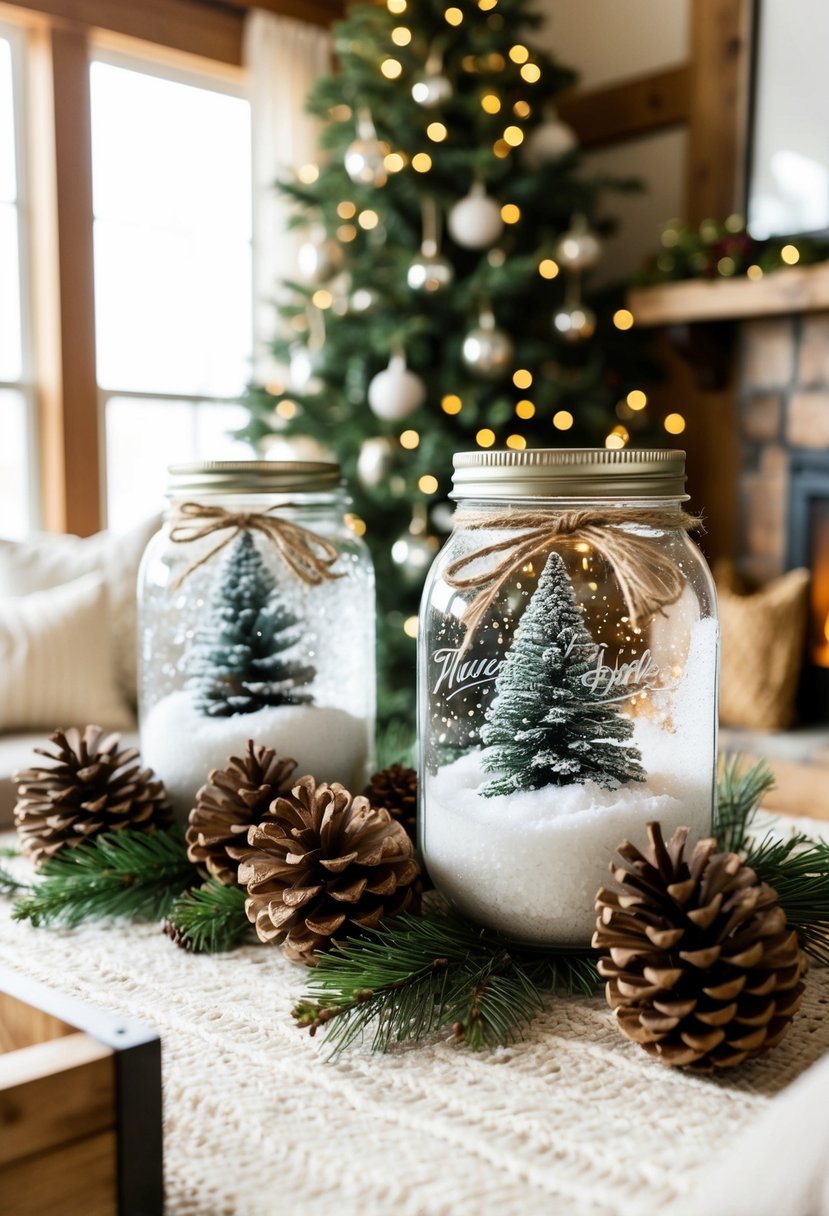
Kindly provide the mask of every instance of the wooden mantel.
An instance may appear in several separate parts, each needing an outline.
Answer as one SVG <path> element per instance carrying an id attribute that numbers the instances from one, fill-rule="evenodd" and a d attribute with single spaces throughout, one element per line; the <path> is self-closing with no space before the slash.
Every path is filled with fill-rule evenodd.
<path id="1" fill-rule="evenodd" d="M 745 278 L 685 281 L 631 290 L 628 294 L 628 303 L 637 327 L 673 326 L 699 322 L 732 321 L 746 318 L 825 310 L 829 311 L 829 263 L 810 266 L 785 268 L 768 274 L 758 281 Z"/>

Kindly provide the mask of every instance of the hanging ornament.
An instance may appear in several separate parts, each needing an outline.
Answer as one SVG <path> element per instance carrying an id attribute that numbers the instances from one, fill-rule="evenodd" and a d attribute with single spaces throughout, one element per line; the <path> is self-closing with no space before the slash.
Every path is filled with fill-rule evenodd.
<path id="1" fill-rule="evenodd" d="M 364 489 L 373 490 L 383 484 L 391 474 L 395 464 L 399 446 L 396 440 L 388 436 L 378 436 L 365 439 L 360 446 L 357 462 L 357 476 Z"/>
<path id="2" fill-rule="evenodd" d="M 430 293 L 438 292 L 451 283 L 454 277 L 454 272 L 451 262 L 439 251 L 440 237 L 440 225 L 437 204 L 433 198 L 429 197 L 422 201 L 422 213 L 423 233 L 420 252 L 412 261 L 407 272 L 407 281 L 410 288 L 415 291 Z"/>
<path id="3" fill-rule="evenodd" d="M 357 137 L 347 148 L 344 158 L 344 164 L 347 174 L 355 184 L 370 185 L 380 188 L 386 184 L 388 176 L 385 164 L 385 157 L 391 152 L 388 144 L 378 139 L 370 111 L 366 108 L 360 108 L 357 117 Z"/>
<path id="4" fill-rule="evenodd" d="M 442 54 L 436 50 L 432 50 L 427 59 L 423 76 L 417 79 L 412 86 L 411 94 L 416 103 L 426 109 L 434 109 L 446 103 L 452 97 L 452 86 L 450 81 L 443 73 L 443 63 Z"/>
<path id="5" fill-rule="evenodd" d="M 289 437 L 283 436 L 269 437 L 262 443 L 263 459 L 269 461 L 292 461 L 327 462 L 334 458 L 330 449 L 321 444 L 311 436 L 298 435 Z"/>
<path id="6" fill-rule="evenodd" d="M 373 312 L 380 302 L 380 296 L 378 292 L 372 288 L 362 287 L 355 290 L 351 295 L 349 299 L 349 313 L 361 315 Z"/>
<path id="7" fill-rule="evenodd" d="M 596 327 L 596 317 L 592 310 L 582 302 L 579 275 L 574 275 L 567 287 L 563 306 L 554 313 L 552 320 L 554 332 L 567 342 L 574 344 L 592 337 Z"/>
<path id="8" fill-rule="evenodd" d="M 391 546 L 391 558 L 400 573 L 403 584 L 409 587 L 421 586 L 440 546 L 438 538 L 428 533 L 428 520 L 425 504 L 417 504 L 409 527 Z"/>
<path id="9" fill-rule="evenodd" d="M 376 416 L 387 421 L 400 421 L 414 412 L 422 405 L 426 395 L 426 387 L 422 379 L 407 368 L 404 354 L 398 350 L 391 357 L 388 367 L 374 376 L 368 387 L 368 404 Z"/>
<path id="10" fill-rule="evenodd" d="M 297 255 L 298 268 L 302 277 L 313 283 L 321 283 L 332 277 L 340 267 L 342 260 L 342 252 L 338 243 L 326 236 L 324 227 L 318 224 L 313 226 L 306 240 L 300 245 Z"/>
<path id="11" fill-rule="evenodd" d="M 483 249 L 492 245 L 502 234 L 504 225 L 499 204 L 487 194 L 483 183 L 475 182 L 465 197 L 453 205 L 448 216 L 448 229 L 455 242 L 462 247 L 470 249 Z"/>
<path id="12" fill-rule="evenodd" d="M 289 367 L 289 377 L 291 389 L 296 393 L 314 392 L 319 384 L 315 376 L 316 364 L 318 360 L 313 352 L 306 346 L 299 344 L 291 347 Z"/>
<path id="13" fill-rule="evenodd" d="M 532 130 L 523 144 L 523 159 L 528 167 L 536 169 L 546 164 L 555 163 L 579 145 L 575 131 L 566 123 L 558 117 L 557 113 L 553 110 L 550 117 Z"/>
<path id="14" fill-rule="evenodd" d="M 493 312 L 487 308 L 481 312 L 477 327 L 469 332 L 464 339 L 462 349 L 462 356 L 465 366 L 476 375 L 484 379 L 496 380 L 505 375 L 511 365 L 513 353 L 513 344 L 507 333 L 497 327 Z"/>
<path id="15" fill-rule="evenodd" d="M 595 233 L 591 231 L 584 216 L 579 214 L 572 217 L 571 226 L 559 239 L 555 248 L 554 256 L 559 265 L 573 272 L 581 272 L 594 266 L 600 257 L 601 245 Z"/>

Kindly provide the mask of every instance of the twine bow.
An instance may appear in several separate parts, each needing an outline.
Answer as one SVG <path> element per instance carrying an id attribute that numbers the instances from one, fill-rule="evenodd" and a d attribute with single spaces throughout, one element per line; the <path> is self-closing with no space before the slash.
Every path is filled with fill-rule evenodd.
<path id="1" fill-rule="evenodd" d="M 605 509 L 587 509 L 564 511 L 556 515 L 533 512 L 516 512 L 499 516 L 476 515 L 467 521 L 466 526 L 473 530 L 521 529 L 520 533 L 476 550 L 458 559 L 447 568 L 443 580 L 457 591 L 477 590 L 464 616 L 466 636 L 462 649 L 466 649 L 479 625 L 511 576 L 540 552 L 549 548 L 556 540 L 564 537 L 590 546 L 612 567 L 634 626 L 678 600 L 685 586 L 684 577 L 673 560 L 648 537 L 623 530 L 619 525 L 634 524 L 657 529 L 690 531 L 702 525 L 698 518 L 666 508 Z M 460 577 L 478 562 L 496 554 L 504 554 L 493 568 Z"/>
<path id="2" fill-rule="evenodd" d="M 263 512 L 230 512 L 221 507 L 187 502 L 180 505 L 170 531 L 170 539 L 175 543 L 188 543 L 198 541 L 217 533 L 227 531 L 227 535 L 207 553 L 190 564 L 174 581 L 173 588 L 177 589 L 195 570 L 208 562 L 238 536 L 245 531 L 259 532 L 272 543 L 287 566 L 306 584 L 313 585 L 342 577 L 342 573 L 330 570 L 338 556 L 337 550 L 329 541 L 307 528 L 271 513 L 298 506 L 293 503 L 282 503 Z"/>

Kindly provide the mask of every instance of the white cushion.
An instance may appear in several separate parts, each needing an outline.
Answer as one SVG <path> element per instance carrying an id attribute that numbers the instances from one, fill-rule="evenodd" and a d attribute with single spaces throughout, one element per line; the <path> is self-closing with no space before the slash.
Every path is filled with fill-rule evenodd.
<path id="1" fill-rule="evenodd" d="M 62 727 L 98 723 L 115 728 L 129 728 L 133 720 L 127 704 L 116 684 L 109 628 L 109 598 L 107 584 L 99 574 L 90 573 L 56 588 L 18 597 L 0 598 L 0 731 Z"/>

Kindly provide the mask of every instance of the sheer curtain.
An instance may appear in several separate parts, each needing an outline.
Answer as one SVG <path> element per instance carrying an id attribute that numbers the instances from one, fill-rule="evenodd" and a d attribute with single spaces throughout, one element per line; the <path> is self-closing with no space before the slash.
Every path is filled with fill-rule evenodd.
<path id="1" fill-rule="evenodd" d="M 277 294 L 279 281 L 296 273 L 296 254 L 300 237 L 286 228 L 290 208 L 272 187 L 276 177 L 316 159 L 318 123 L 304 112 L 305 97 L 317 77 L 331 70 L 331 40 L 328 31 L 318 26 L 253 9 L 246 20 L 244 42 L 244 59 L 249 81 L 252 127 L 253 177 L 253 260 L 255 375 L 266 380 L 277 373 L 265 347 L 275 328 L 272 302 Z"/>

